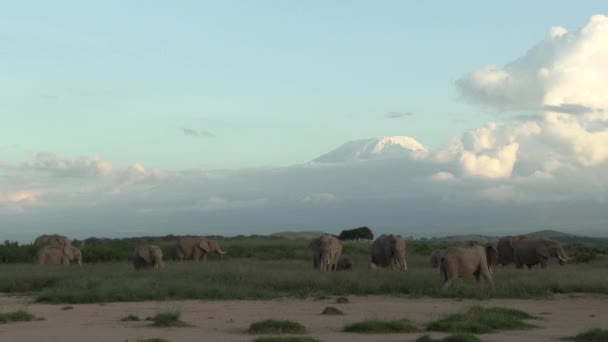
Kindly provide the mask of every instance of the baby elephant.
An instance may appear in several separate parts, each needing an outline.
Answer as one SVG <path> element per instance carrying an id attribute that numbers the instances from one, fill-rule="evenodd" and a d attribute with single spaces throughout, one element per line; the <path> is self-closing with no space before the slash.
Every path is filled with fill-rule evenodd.
<path id="1" fill-rule="evenodd" d="M 136 248 L 133 253 L 133 264 L 135 269 L 139 269 L 164 268 L 163 260 L 163 255 L 162 251 L 159 246 L 151 245 L 141 245 Z"/>
<path id="2" fill-rule="evenodd" d="M 343 255 L 341 256 L 340 256 L 337 267 L 337 271 L 341 271 L 352 270 L 353 266 L 352 259 L 348 256 Z"/>

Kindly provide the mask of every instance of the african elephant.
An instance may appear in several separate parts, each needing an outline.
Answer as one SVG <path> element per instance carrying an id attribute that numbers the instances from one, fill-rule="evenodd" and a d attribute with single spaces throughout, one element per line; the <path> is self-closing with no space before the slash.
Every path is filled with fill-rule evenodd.
<path id="1" fill-rule="evenodd" d="M 398 270 L 403 271 L 407 270 L 407 266 L 405 258 L 406 248 L 405 240 L 399 235 L 387 235 L 383 234 L 372 243 L 371 252 L 371 260 L 373 264 L 384 267 L 390 266 L 392 270 Z"/>
<path id="2" fill-rule="evenodd" d="M 43 265 L 43 264 L 58 265 L 68 265 L 72 262 L 78 262 L 79 265 L 82 265 L 82 254 L 79 248 L 71 246 L 58 246 L 48 245 L 43 247 L 37 252 L 36 259 L 37 263 Z"/>
<path id="3" fill-rule="evenodd" d="M 328 271 L 337 271 L 337 268 L 342 251 L 342 246 L 339 240 L 331 234 L 325 234 L 317 238 L 312 240 L 309 246 L 312 250 L 313 254 L 313 267 L 318 269 L 323 272 Z"/>
<path id="4" fill-rule="evenodd" d="M 133 264 L 136 270 L 137 269 L 160 268 L 158 267 L 164 268 L 163 260 L 163 255 L 162 251 L 159 246 L 153 245 L 141 245 L 134 249 L 133 256 Z"/>
<path id="5" fill-rule="evenodd" d="M 445 249 L 439 249 L 432 251 L 430 259 L 431 265 L 434 269 L 435 268 L 439 267 L 441 259 L 445 253 Z"/>
<path id="6" fill-rule="evenodd" d="M 519 236 L 505 236 L 499 239 L 497 246 L 498 256 L 498 264 L 505 266 L 515 262 L 514 261 L 514 248 L 516 244 L 520 241 L 529 238 L 520 234 Z"/>
<path id="7" fill-rule="evenodd" d="M 515 247 L 514 252 L 514 261 L 517 268 L 522 268 L 524 264 L 530 269 L 533 265 L 540 264 L 542 269 L 547 266 L 547 262 L 549 258 L 554 257 L 558 259 L 560 265 L 564 265 L 569 258 L 566 255 L 559 241 L 553 240 L 546 238 L 530 238 L 518 242 Z"/>
<path id="8" fill-rule="evenodd" d="M 440 276 L 444 291 L 450 284 L 459 278 L 466 277 L 472 275 L 479 281 L 481 274 L 490 285 L 494 288 L 491 266 L 496 263 L 497 253 L 496 248 L 489 243 L 484 246 L 478 245 L 455 247 L 448 248 L 441 259 L 440 268 Z"/>
<path id="9" fill-rule="evenodd" d="M 352 260 L 349 256 L 343 255 L 341 255 L 338 261 L 337 267 L 337 271 L 341 271 L 352 270 L 353 266 Z"/>
<path id="10" fill-rule="evenodd" d="M 178 260 L 183 261 L 183 260 L 206 261 L 207 255 L 209 253 L 214 253 L 219 254 L 221 258 L 226 252 L 222 251 L 216 241 L 200 237 L 185 237 L 187 238 L 182 238 L 177 241 L 176 254 Z"/>
<path id="11" fill-rule="evenodd" d="M 34 244 L 37 248 L 40 248 L 48 245 L 57 246 L 67 246 L 71 245 L 71 243 L 68 237 L 56 234 L 50 235 L 43 234 L 35 239 Z"/>

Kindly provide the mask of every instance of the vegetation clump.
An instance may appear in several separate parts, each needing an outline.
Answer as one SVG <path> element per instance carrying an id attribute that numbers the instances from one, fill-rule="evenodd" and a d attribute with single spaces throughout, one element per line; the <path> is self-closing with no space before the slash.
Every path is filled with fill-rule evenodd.
<path id="1" fill-rule="evenodd" d="M 328 306 L 323 310 L 321 314 L 324 315 L 344 315 L 344 312 L 332 306 Z"/>
<path id="2" fill-rule="evenodd" d="M 130 314 L 125 317 L 124 317 L 119 321 L 140 321 L 140 318 L 136 315 Z"/>
<path id="3" fill-rule="evenodd" d="M 564 338 L 563 340 L 571 341 L 584 342 L 603 342 L 608 341 L 608 330 L 604 329 L 598 329 L 593 329 L 576 335 L 576 336 Z"/>
<path id="4" fill-rule="evenodd" d="M 0 313 L 0 324 L 4 324 L 12 322 L 25 322 L 29 321 L 40 320 L 40 319 L 33 315 L 23 310 L 19 310 L 17 311 L 5 313 Z"/>
<path id="5" fill-rule="evenodd" d="M 257 322 L 251 324 L 248 330 L 249 333 L 254 334 L 302 334 L 306 333 L 306 328 L 298 322 L 289 321 L 285 320 L 265 320 Z"/>
<path id="6" fill-rule="evenodd" d="M 453 334 L 455 335 L 450 335 L 445 337 L 441 339 L 432 339 L 430 335 L 424 335 L 417 339 L 416 342 L 481 342 L 481 340 L 477 337 L 473 335 L 469 334 Z"/>
<path id="7" fill-rule="evenodd" d="M 524 322 L 527 319 L 535 319 L 536 317 L 522 311 L 506 308 L 486 308 L 479 306 L 473 306 L 466 311 L 450 315 L 443 319 L 431 323 L 427 326 L 427 330 L 432 331 L 436 331 L 458 333 L 471 333 L 476 334 L 487 333 L 499 330 L 513 330 L 534 328 L 534 326 Z"/>
<path id="8" fill-rule="evenodd" d="M 156 327 L 186 327 L 190 326 L 190 325 L 180 320 L 181 312 L 177 311 L 169 311 L 165 312 L 161 312 L 150 318 L 152 322 L 151 326 Z"/>
<path id="9" fill-rule="evenodd" d="M 336 303 L 339 304 L 345 304 L 350 302 L 348 298 L 346 297 L 339 297 L 336 299 Z"/>
<path id="10" fill-rule="evenodd" d="M 252 342 L 320 342 L 320 341 L 311 337 L 301 336 L 275 336 L 271 337 L 260 337 L 253 340 Z"/>
<path id="11" fill-rule="evenodd" d="M 151 338 L 147 339 L 138 339 L 137 342 L 169 342 L 168 340 L 161 338 Z"/>
<path id="12" fill-rule="evenodd" d="M 343 330 L 346 332 L 363 333 L 407 333 L 416 332 L 419 330 L 414 326 L 407 320 L 394 320 L 390 321 L 374 320 L 367 320 L 364 321 L 345 326 Z"/>

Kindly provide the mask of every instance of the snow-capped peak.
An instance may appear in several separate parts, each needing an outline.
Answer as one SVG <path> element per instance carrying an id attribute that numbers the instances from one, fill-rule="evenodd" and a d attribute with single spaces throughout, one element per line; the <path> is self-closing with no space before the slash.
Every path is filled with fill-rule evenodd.
<path id="1" fill-rule="evenodd" d="M 413 154 L 426 154 L 429 149 L 413 138 L 405 136 L 388 136 L 384 137 L 358 140 L 348 142 L 334 150 L 315 159 L 314 162 L 331 163 L 363 159 L 390 158 L 396 158 L 410 156 Z"/>

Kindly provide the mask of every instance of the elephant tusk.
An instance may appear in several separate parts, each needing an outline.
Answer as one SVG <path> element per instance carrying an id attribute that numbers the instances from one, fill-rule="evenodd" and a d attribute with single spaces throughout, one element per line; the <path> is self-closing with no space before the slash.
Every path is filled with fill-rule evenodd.
<path id="1" fill-rule="evenodd" d="M 568 260 L 563 258 L 564 257 L 558 256 L 559 259 L 565 262 Z"/>

